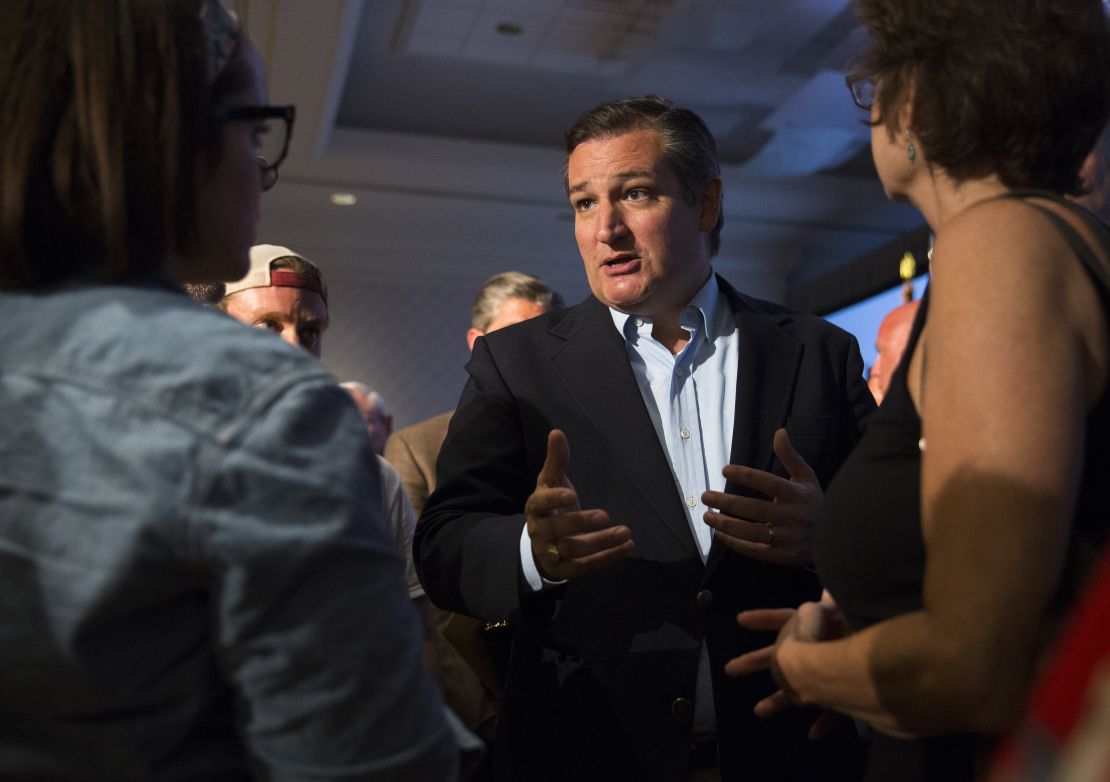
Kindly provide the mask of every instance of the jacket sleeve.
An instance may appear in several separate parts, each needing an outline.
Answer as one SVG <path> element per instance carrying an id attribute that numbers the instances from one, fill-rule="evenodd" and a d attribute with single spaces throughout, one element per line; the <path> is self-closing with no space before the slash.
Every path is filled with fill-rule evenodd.
<path id="1" fill-rule="evenodd" d="M 467 367 L 469 376 L 437 464 L 437 487 L 424 509 L 413 543 L 418 573 L 432 602 L 442 608 L 490 620 L 506 616 L 519 606 L 522 593 L 519 542 L 525 523 L 524 504 L 535 487 L 535 473 L 529 470 L 528 445 L 522 415 L 483 337 L 477 340 Z"/>

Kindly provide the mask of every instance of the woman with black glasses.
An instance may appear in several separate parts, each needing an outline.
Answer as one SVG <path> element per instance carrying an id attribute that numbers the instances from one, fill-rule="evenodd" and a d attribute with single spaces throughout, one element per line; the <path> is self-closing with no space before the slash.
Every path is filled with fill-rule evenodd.
<path id="1" fill-rule="evenodd" d="M 0 778 L 25 779 L 449 779 L 459 762 L 438 695 L 420 665 L 420 624 L 403 587 L 401 562 L 379 518 L 375 458 L 349 397 L 313 358 L 187 299 L 177 283 L 234 280 L 246 273 L 263 191 L 274 184 L 293 122 L 292 107 L 267 107 L 263 63 L 230 14 L 217 0 L 13 0 L 5 4 L 0 29 L 0 431 Z"/>

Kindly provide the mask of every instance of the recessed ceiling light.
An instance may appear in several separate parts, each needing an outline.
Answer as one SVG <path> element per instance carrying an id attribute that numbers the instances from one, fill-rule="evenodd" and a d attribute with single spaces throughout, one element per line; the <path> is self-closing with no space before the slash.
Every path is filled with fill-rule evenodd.
<path id="1" fill-rule="evenodd" d="M 497 33 L 506 36 L 513 37 L 521 35 L 523 32 L 523 27 L 519 24 L 508 21 L 504 21 L 497 24 L 496 29 Z"/>
<path id="2" fill-rule="evenodd" d="M 332 204 L 340 206 L 351 206 L 357 203 L 357 198 L 354 194 L 345 192 L 335 192 L 330 195 L 329 199 Z"/>

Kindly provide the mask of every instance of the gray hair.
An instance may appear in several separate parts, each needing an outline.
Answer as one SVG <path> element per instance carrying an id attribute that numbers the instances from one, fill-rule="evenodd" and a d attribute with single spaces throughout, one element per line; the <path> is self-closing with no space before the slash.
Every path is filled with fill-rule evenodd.
<path id="1" fill-rule="evenodd" d="M 638 130 L 649 130 L 657 133 L 663 145 L 665 155 L 672 165 L 678 177 L 688 204 L 697 205 L 708 182 L 720 175 L 720 162 L 714 138 L 702 119 L 693 111 L 677 107 L 669 101 L 654 95 L 649 95 L 603 102 L 578 118 L 564 136 L 564 185 L 569 196 L 568 165 L 570 156 L 576 147 L 585 142 L 618 136 Z M 715 256 L 719 249 L 723 218 L 723 207 L 710 236 L 710 255 Z"/>
<path id="2" fill-rule="evenodd" d="M 474 302 L 472 310 L 472 326 L 484 333 L 496 317 L 503 303 L 508 299 L 518 298 L 533 302 L 549 309 L 563 307 L 562 297 L 553 291 L 548 283 L 541 279 L 521 272 L 511 271 L 494 275 L 483 284 Z"/>

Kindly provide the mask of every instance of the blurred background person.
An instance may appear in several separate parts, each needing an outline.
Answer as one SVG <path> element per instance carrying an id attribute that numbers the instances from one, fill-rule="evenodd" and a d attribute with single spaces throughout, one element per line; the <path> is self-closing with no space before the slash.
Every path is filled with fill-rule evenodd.
<path id="1" fill-rule="evenodd" d="M 225 287 L 224 283 L 190 283 L 186 282 L 183 286 L 186 292 L 190 297 L 199 302 L 211 306 L 218 306 L 225 294 Z"/>
<path id="2" fill-rule="evenodd" d="M 358 381 L 347 381 L 339 384 L 347 391 L 354 401 L 366 425 L 368 433 L 376 453 L 382 455 L 388 438 L 392 432 L 393 416 L 387 413 L 384 401 L 379 393 L 365 384 Z"/>
<path id="3" fill-rule="evenodd" d="M 321 356 L 323 335 L 329 325 L 326 284 L 319 268 L 306 258 L 285 247 L 260 243 L 250 248 L 250 269 L 243 278 L 227 284 L 220 306 L 234 318 L 249 325 L 270 330 L 292 345 L 303 348 L 317 358 Z"/>
<path id="4" fill-rule="evenodd" d="M 324 334 L 330 321 L 328 308 L 326 279 L 320 267 L 289 248 L 264 244 L 251 247 L 249 272 L 242 278 L 227 284 L 219 306 L 242 323 L 269 331 L 293 347 L 302 349 L 317 358 L 322 354 Z M 379 454 L 374 431 L 366 424 L 381 484 L 381 503 L 386 527 L 405 563 L 405 578 L 408 592 L 423 620 L 424 634 L 421 652 L 427 671 L 439 682 L 441 675 L 439 657 L 434 640 L 434 622 L 433 609 L 417 576 L 412 555 L 412 542 L 416 516 L 405 494 L 397 471 Z M 365 424 L 366 418 L 359 399 L 345 383 L 341 387 L 352 397 Z"/>
<path id="5" fill-rule="evenodd" d="M 914 291 L 913 280 L 916 273 L 916 261 L 912 253 L 906 251 L 899 264 L 899 273 L 902 280 L 901 293 L 903 303 L 887 314 L 878 328 L 875 341 L 876 357 L 867 374 L 867 384 L 877 404 L 881 404 L 893 374 L 903 355 L 920 302 L 913 300 Z M 929 254 L 931 259 L 932 248 L 930 244 Z"/>
<path id="6" fill-rule="evenodd" d="M 188 300 L 177 282 L 233 280 L 246 272 L 263 190 L 273 185 L 282 155 L 262 156 L 262 131 L 269 122 L 275 138 L 288 137 L 294 108 L 267 105 L 262 59 L 223 6 L 212 0 L 64 0 L 48 3 L 9 2 L 0 31 L 0 183 L 0 301 L 5 312 L 0 329 L 0 560 L 0 777 L 16 779 L 303 778 L 445 779 L 453 775 L 459 757 L 436 691 L 418 661 L 419 623 L 404 594 L 401 563 L 382 526 L 374 458 L 351 405 L 319 364 Z"/>
<path id="7" fill-rule="evenodd" d="M 973 780 L 994 736 L 1011 726 L 1020 712 L 1039 653 L 1084 573 L 1082 554 L 1103 546 L 1110 517 L 1110 399 L 1107 392 L 1109 358 L 1110 234 L 1089 212 L 1064 198 L 1084 192 L 1078 172 L 1106 122 L 1110 95 L 1110 44 L 1105 7 L 1100 0 L 980 2 L 949 0 L 855 0 L 856 13 L 870 34 L 870 46 L 848 77 L 856 102 L 871 114 L 873 158 L 886 194 L 917 207 L 936 236 L 929 287 L 903 360 L 862 440 L 829 489 L 817 529 L 817 565 L 831 597 L 793 612 L 741 614 L 745 627 L 782 627 L 775 648 L 737 658 L 727 668 L 736 675 L 770 665 L 783 689 L 756 707 L 771 715 L 791 702 L 822 705 L 866 720 L 875 730 L 867 776 L 872 780 Z"/>
<path id="8" fill-rule="evenodd" d="M 881 404 L 895 369 L 900 361 L 909 338 L 912 325 L 920 303 L 918 299 L 900 305 L 886 315 L 880 324 L 875 343 L 877 354 L 868 375 L 868 386 L 877 404 Z"/>
<path id="9" fill-rule="evenodd" d="M 485 334 L 531 318 L 563 305 L 561 297 L 544 280 L 516 271 L 507 271 L 490 277 L 479 290 L 472 309 L 472 323 L 466 334 L 467 348 L 472 350 L 476 340 Z M 418 516 L 435 486 L 435 461 L 444 440 L 453 411 L 449 411 L 399 430 L 391 435 L 386 445 L 385 456 L 400 472 L 406 491 Z"/>
<path id="10" fill-rule="evenodd" d="M 501 683 L 497 666 L 487 648 L 487 641 L 497 644 L 493 637 L 502 628 L 490 626 L 469 617 L 436 609 L 435 613 L 439 655 L 446 701 L 467 726 L 490 742 L 496 732 Z M 467 347 L 472 350 L 477 339 L 485 334 L 537 316 L 562 305 L 561 297 L 543 280 L 515 270 L 492 275 L 482 286 L 474 300 L 471 325 L 466 334 Z M 384 453 L 400 474 L 406 491 L 418 517 L 436 484 L 435 462 L 446 435 L 453 410 L 399 430 L 389 437 Z M 479 774 L 488 775 L 492 772 L 488 762 Z"/>

